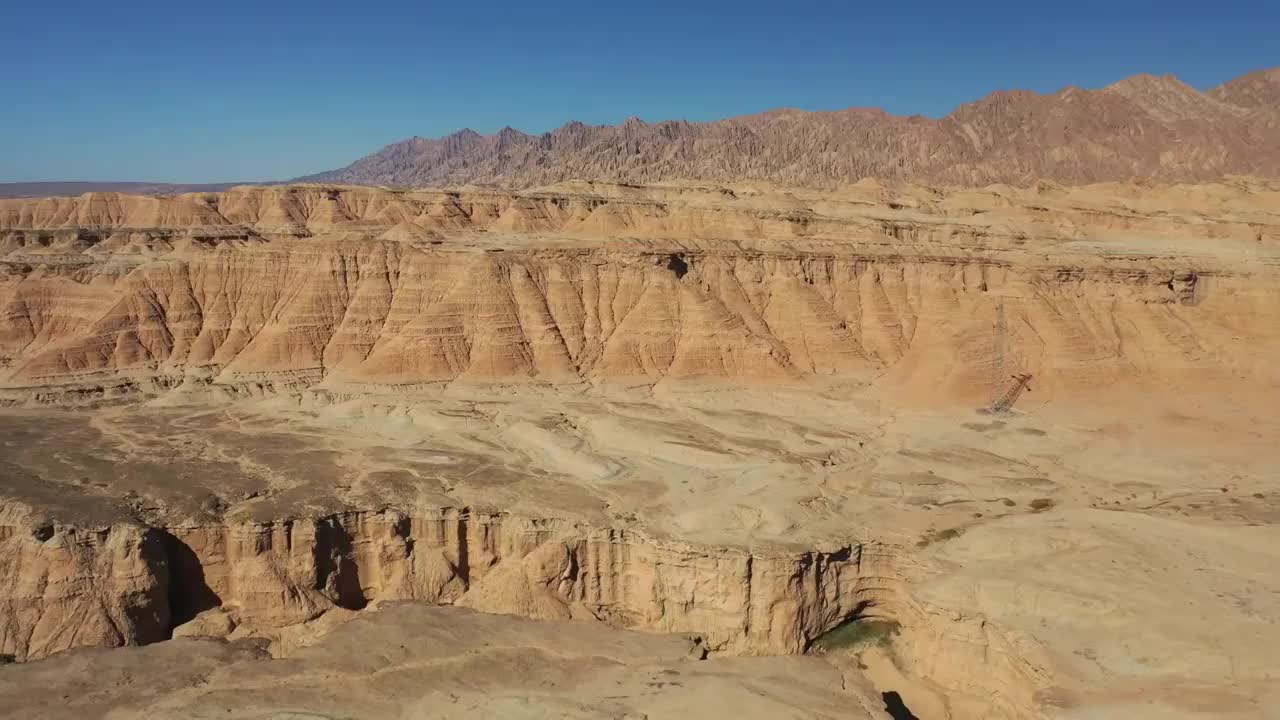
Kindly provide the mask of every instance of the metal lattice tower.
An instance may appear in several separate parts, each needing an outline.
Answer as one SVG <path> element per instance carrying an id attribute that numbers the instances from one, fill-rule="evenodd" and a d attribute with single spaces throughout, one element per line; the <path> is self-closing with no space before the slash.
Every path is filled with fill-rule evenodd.
<path id="1" fill-rule="evenodd" d="M 1010 410 L 1024 391 L 1030 392 L 1029 382 L 1033 375 L 1024 373 L 1012 376 L 1014 383 L 993 405 L 992 412 L 998 414 L 1003 414 Z"/>
<path id="2" fill-rule="evenodd" d="M 990 380 L 990 392 L 991 410 L 997 410 L 1003 395 L 1002 390 L 1005 381 L 1006 363 L 1006 348 L 1007 326 L 1004 301 L 1000 298 L 996 310 L 996 317 L 993 327 L 993 356 Z"/>

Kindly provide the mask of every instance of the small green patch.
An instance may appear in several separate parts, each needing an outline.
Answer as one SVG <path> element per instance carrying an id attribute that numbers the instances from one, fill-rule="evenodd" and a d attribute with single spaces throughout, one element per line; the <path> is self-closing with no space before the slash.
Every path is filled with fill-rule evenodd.
<path id="1" fill-rule="evenodd" d="M 894 621 L 863 619 L 854 618 L 823 634 L 812 643 L 811 650 L 818 652 L 827 652 L 875 645 L 886 646 L 890 644 L 893 637 L 899 634 L 900 624 Z"/>
<path id="2" fill-rule="evenodd" d="M 1039 512 L 1050 509 L 1055 505 L 1055 501 L 1049 498 L 1038 498 L 1031 501 L 1029 505 L 1034 512 Z"/>

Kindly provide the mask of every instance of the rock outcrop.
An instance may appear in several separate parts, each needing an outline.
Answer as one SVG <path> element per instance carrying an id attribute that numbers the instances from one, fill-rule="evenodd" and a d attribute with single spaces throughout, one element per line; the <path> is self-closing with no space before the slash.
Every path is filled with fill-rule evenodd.
<path id="1" fill-rule="evenodd" d="M 158 533 L 128 524 L 95 529 L 44 524 L 32 528 L 7 507 L 0 511 L 0 578 L 0 654 L 23 660 L 81 646 L 115 647 L 153 642 L 168 638 L 172 625 L 168 588 L 170 581 L 164 545 Z"/>
<path id="2" fill-rule="evenodd" d="M 803 653 L 816 638 L 845 622 L 878 618 L 900 623 L 899 661 L 953 693 L 952 704 L 1003 717 L 1023 717 L 1046 677 L 1022 657 L 1036 648 L 1013 647 L 1009 638 L 980 620 L 959 618 L 911 599 L 904 577 L 911 564 L 900 549 L 874 544 L 855 544 L 812 551 L 718 548 L 656 538 L 637 531 L 587 528 L 552 519 L 532 519 L 458 508 L 352 511 L 330 516 L 192 526 L 148 527 L 127 521 L 98 529 L 38 521 L 18 506 L 6 505 L 0 532 L 0 654 L 23 662 L 78 648 L 145 645 L 175 637 L 225 639 L 266 638 L 282 653 L 295 652 L 299 640 L 351 619 L 353 612 L 403 599 L 543 620 L 598 621 L 610 627 L 687 635 L 694 654 L 787 655 Z"/>
<path id="3" fill-rule="evenodd" d="M 146 528 L 125 522 L 97 530 L 52 523 L 33 530 L 19 522 L 3 526 L 0 651 L 23 661 L 76 647 L 144 644 L 167 638 L 177 626 L 213 610 L 225 615 L 224 628 L 267 633 L 313 621 L 333 609 L 359 610 L 376 601 L 419 600 L 542 619 L 596 619 L 617 627 L 697 634 L 707 651 L 755 654 L 801 653 L 815 637 L 869 608 L 890 616 L 901 601 L 892 558 L 876 548 L 857 545 L 812 552 L 747 551 L 660 540 L 635 531 L 594 529 L 558 522 L 444 508 L 415 514 L 386 510 L 266 522 L 190 527 Z"/>

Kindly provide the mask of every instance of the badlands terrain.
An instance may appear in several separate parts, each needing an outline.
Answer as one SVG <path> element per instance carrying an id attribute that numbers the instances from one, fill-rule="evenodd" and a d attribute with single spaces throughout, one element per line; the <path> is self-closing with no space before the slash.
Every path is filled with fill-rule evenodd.
<path id="1" fill-rule="evenodd" d="M 149 197 L 110 193 L 0 201 L 0 651 L 0 715 L 15 717 L 446 717 L 1265 718 L 1280 710 L 1280 484 L 1280 182 L 1236 176 L 1210 184 L 995 185 L 966 191 L 869 180 L 821 191 L 754 183 L 635 185 L 570 181 L 522 191 L 468 188 L 410 191 L 310 183 Z M 1025 374 L 1030 385 L 1006 414 L 988 411 Z"/>

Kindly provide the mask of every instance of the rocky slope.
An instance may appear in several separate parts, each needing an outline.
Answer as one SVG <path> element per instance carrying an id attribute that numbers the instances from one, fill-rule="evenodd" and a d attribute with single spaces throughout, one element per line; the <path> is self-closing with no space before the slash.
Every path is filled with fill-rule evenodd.
<path id="1" fill-rule="evenodd" d="M 1217 87 L 1207 92 L 1210 97 L 1235 106 L 1255 109 L 1276 108 L 1280 103 L 1280 67 L 1267 70 L 1261 70 L 1247 74 Z"/>
<path id="2" fill-rule="evenodd" d="M 105 194 L 0 204 L 4 281 L 0 286 L 0 380 L 11 389 L 90 390 L 215 382 L 223 385 L 406 384 L 449 381 L 640 382 L 681 379 L 785 382 L 816 376 L 864 378 L 890 368 L 929 374 L 953 397 L 970 403 L 988 392 L 992 367 L 990 331 L 997 305 L 1006 306 L 1020 366 L 1044 378 L 1045 389 L 1085 387 L 1143 373 L 1269 373 L 1260 353 L 1275 342 L 1276 195 L 1272 185 L 1249 183 L 1212 189 L 1205 208 L 1187 206 L 1179 187 L 1098 203 L 1085 191 L 942 193 L 922 188 L 869 185 L 840 194 L 797 195 L 780 191 L 572 186 L 532 193 L 414 192 L 305 186 L 151 198 Z M 939 351 L 966 361 L 939 364 Z"/>
<path id="3" fill-rule="evenodd" d="M 1071 87 L 1047 96 L 1027 91 L 999 92 L 958 108 L 944 118 L 897 117 L 872 109 L 814 112 L 781 110 L 705 123 L 671 121 L 652 124 L 633 118 L 617 126 L 589 126 L 575 121 L 536 137 L 508 127 L 489 137 L 467 130 L 439 139 L 414 138 L 391 145 L 343 168 L 299 180 L 416 187 L 446 184 L 480 183 L 522 188 L 571 179 L 648 183 L 678 179 L 719 181 L 768 180 L 792 185 L 831 186 L 871 177 L 974 186 L 998 182 L 1026 185 L 1038 179 L 1077 183 L 1151 178 L 1182 181 L 1208 181 L 1230 173 L 1280 177 L 1280 68 L 1248 74 L 1203 94 L 1172 76 L 1138 75 L 1097 91 Z"/>

